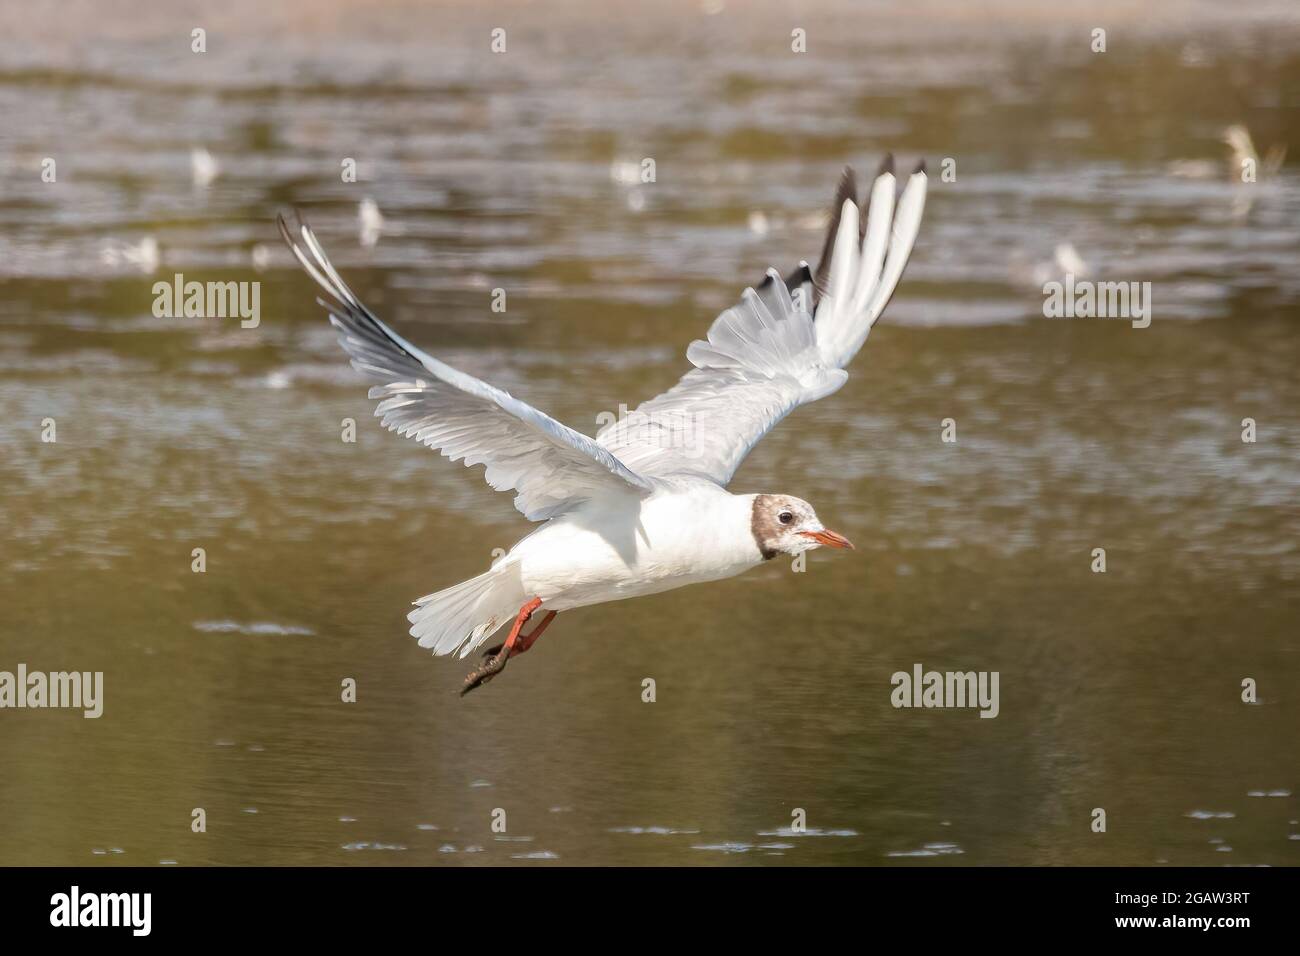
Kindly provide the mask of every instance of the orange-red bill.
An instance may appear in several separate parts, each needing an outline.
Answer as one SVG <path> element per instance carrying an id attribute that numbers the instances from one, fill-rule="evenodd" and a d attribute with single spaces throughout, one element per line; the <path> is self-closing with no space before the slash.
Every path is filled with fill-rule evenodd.
<path id="1" fill-rule="evenodd" d="M 803 531 L 799 533 L 812 539 L 825 546 L 840 549 L 855 550 L 854 545 L 845 537 L 833 531 L 825 529 L 818 531 Z"/>

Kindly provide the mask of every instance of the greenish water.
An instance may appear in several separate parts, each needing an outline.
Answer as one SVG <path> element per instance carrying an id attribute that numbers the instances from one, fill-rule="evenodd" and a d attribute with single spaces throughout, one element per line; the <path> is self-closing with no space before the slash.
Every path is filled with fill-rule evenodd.
<path id="1" fill-rule="evenodd" d="M 951 8 L 810 6 L 808 55 L 789 53 L 790 16 L 769 5 L 708 15 L 692 4 L 596 20 L 585 6 L 472 13 L 439 6 L 234 5 L 193 18 L 154 8 L 138 27 L 7 22 L 0 48 L 0 380 L 0 669 L 104 671 L 104 716 L 90 721 L 68 711 L 0 710 L 0 864 L 224 864 L 1295 864 L 1299 862 L 1300 386 L 1300 184 L 1293 161 L 1251 187 L 1230 183 L 1222 129 L 1235 122 L 1300 156 L 1300 25 L 1284 4 L 1225 19 L 1198 5 L 1170 4 L 1167 16 L 1116 16 L 1104 56 L 1088 52 L 1088 29 L 1026 5 L 976 19 Z M 856 553 L 815 553 L 802 574 L 781 560 L 729 581 L 561 615 L 533 651 L 479 693 L 456 697 L 469 662 L 431 658 L 405 634 L 409 601 L 478 572 L 532 527 L 471 471 L 383 431 L 271 221 L 281 208 L 302 208 L 354 290 L 422 347 L 592 434 L 599 415 L 667 389 L 685 369 L 684 347 L 767 268 L 817 256 L 823 208 L 844 162 L 867 172 L 887 149 L 936 171 L 913 265 L 840 394 L 797 412 L 758 446 L 731 488 L 797 494 L 858 545 Z M 1153 283 L 1153 323 L 1042 319 L 1042 283 L 1063 272 L 1053 256 L 1067 242 L 1096 279 Z M 261 324 L 153 317 L 153 282 L 173 276 L 261 282 Z M 891 674 L 925 668 L 1000 673 L 1000 712 L 893 709 Z M 358 244 L 357 203 L 366 196 L 384 212 L 384 234 L 371 249 Z M 203 145 L 222 166 L 207 188 L 192 184 L 189 150 Z M 154 270 L 122 258 L 147 236 L 159 244 Z M 626 165 L 656 159 L 657 182 L 627 184 Z M 209 23 L 209 53 L 189 53 L 189 29 Z M 488 53 L 489 29 L 508 27 L 508 53 Z M 342 158 L 357 158 L 360 182 L 340 182 Z M 509 291 L 505 315 L 489 309 L 495 287 Z M 357 420 L 357 442 L 339 441 L 342 419 Z M 1242 679 L 1258 682 L 1258 703 L 1241 702 Z M 40 181 L 45 156 L 57 159 L 57 183 Z M 190 832 L 193 808 L 206 809 L 207 833 Z M 206 573 L 191 572 L 191 549 L 206 549 Z M 957 443 L 939 441 L 944 418 L 957 422 Z"/>

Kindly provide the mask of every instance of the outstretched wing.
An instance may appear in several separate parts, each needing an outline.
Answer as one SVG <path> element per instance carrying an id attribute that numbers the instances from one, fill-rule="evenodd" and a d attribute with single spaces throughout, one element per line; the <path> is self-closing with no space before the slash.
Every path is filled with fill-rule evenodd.
<path id="1" fill-rule="evenodd" d="M 381 400 L 375 413 L 389 429 L 414 438 L 454 461 L 463 459 L 466 466 L 485 464 L 485 480 L 496 490 L 516 490 L 515 507 L 531 520 L 541 521 L 563 513 L 595 495 L 617 493 L 641 495 L 651 492 L 651 483 L 628 468 L 613 452 L 502 390 L 444 364 L 412 345 L 379 320 L 352 292 L 335 271 L 307 224 L 297 224 L 297 236 L 280 216 L 280 231 L 299 263 L 330 297 L 318 300 L 327 310 L 354 368 L 379 384 L 369 390 L 369 398 Z"/>
<path id="2" fill-rule="evenodd" d="M 920 224 L 927 184 L 923 163 L 913 172 L 896 204 L 892 158 L 886 158 L 873 184 L 865 211 L 857 202 L 854 171 L 844 170 L 821 261 L 815 274 L 804 263 L 784 280 L 772 269 L 757 290 L 746 289 L 739 304 L 723 312 L 710 327 L 707 340 L 691 342 L 686 355 L 694 366 L 673 387 L 600 431 L 595 440 L 640 474 L 651 476 L 700 476 L 726 486 L 752 447 L 778 422 L 797 407 L 834 393 L 847 379 L 846 367 L 889 302 L 907 263 Z"/>

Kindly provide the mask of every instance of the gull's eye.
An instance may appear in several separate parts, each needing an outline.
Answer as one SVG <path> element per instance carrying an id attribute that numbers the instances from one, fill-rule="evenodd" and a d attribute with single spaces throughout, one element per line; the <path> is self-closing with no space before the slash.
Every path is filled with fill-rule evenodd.
<path id="1" fill-rule="evenodd" d="M 783 511 L 778 516 L 778 520 L 783 524 L 789 524 L 793 519 L 792 513 L 788 511 Z"/>

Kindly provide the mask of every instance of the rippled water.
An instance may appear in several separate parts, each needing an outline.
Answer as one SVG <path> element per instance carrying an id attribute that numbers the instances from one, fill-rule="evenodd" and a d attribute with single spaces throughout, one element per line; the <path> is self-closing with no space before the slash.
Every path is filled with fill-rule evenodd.
<path id="1" fill-rule="evenodd" d="M 1300 863 L 1298 718 L 1300 319 L 1300 24 L 1292 3 L 1109 10 L 1107 53 L 1089 52 L 1092 17 L 1062 20 L 1054 5 L 808 4 L 801 13 L 714 1 L 619 13 L 591 5 L 514 5 L 484 13 L 440 5 L 224 4 L 182 13 L 165 6 L 68 4 L 0 14 L 0 555 L 0 668 L 104 670 L 105 715 L 0 710 L 0 863 L 731 864 Z M 529 526 L 472 472 L 384 432 L 272 226 L 278 210 L 301 208 L 357 293 L 424 347 L 590 433 L 598 416 L 667 388 L 685 367 L 684 346 L 766 268 L 817 256 L 829 192 L 846 161 L 866 172 L 886 150 L 933 170 L 927 217 L 903 287 L 837 396 L 795 413 L 747 461 L 732 488 L 797 493 L 859 545 L 854 555 L 816 553 L 802 575 L 780 561 L 728 582 L 569 613 L 489 688 L 457 699 L 466 663 L 430 659 L 405 633 L 408 601 L 480 571 Z M 1095 279 L 1152 282 L 1154 322 L 1042 319 L 1042 286 L 1075 257 Z M 1000 716 L 891 708 L 891 674 L 925 668 L 1000 672 Z M 261 282 L 261 323 L 153 317 L 153 282 L 179 272 L 190 278 Z M 1289 162 L 1251 187 L 1233 183 L 1221 134 L 1230 123 L 1248 126 L 1260 150 L 1289 145 Z M 358 202 L 370 197 L 385 221 L 373 248 L 359 242 Z M 221 171 L 206 187 L 192 178 L 191 150 L 208 149 Z M 507 27 L 507 54 L 488 51 L 494 26 Z M 794 27 L 808 30 L 808 54 L 789 52 Z M 207 29 L 208 53 L 189 52 L 193 27 Z M 1258 681 L 1258 704 L 1240 702 L 1244 677 Z M 1107 573 L 1090 573 L 1093 548 L 1107 549 Z M 208 833 L 190 832 L 193 808 L 207 810 Z M 355 445 L 338 440 L 346 417 L 359 422 Z M 207 549 L 207 573 L 190 572 L 194 547 Z M 341 182 L 343 159 L 357 160 L 359 182 Z M 958 442 L 940 442 L 942 419 L 956 420 Z M 1244 417 L 1257 420 L 1258 442 L 1240 441 Z M 505 315 L 489 308 L 496 287 L 509 291 Z M 357 703 L 339 701 L 344 678 L 357 681 Z M 39 441 L 44 418 L 57 422 L 57 443 Z M 1096 807 L 1107 809 L 1107 833 L 1090 832 Z"/>

